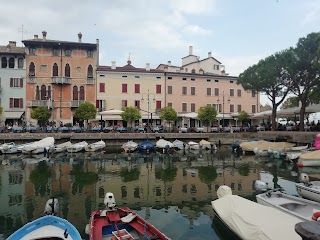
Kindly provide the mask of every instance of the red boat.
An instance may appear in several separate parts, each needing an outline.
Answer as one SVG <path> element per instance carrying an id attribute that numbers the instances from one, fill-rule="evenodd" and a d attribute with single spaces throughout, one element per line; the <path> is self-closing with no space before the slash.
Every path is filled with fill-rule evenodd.
<path id="1" fill-rule="evenodd" d="M 114 196 L 112 193 L 108 192 L 105 197 L 104 202 L 106 209 L 93 211 L 91 214 L 90 220 L 86 227 L 86 233 L 90 235 L 90 240 L 130 240 L 137 239 L 152 240 L 156 239 L 163 240 L 169 240 L 169 238 L 162 233 L 156 228 L 141 217 L 135 212 L 128 208 L 120 208 L 116 207 Z"/>

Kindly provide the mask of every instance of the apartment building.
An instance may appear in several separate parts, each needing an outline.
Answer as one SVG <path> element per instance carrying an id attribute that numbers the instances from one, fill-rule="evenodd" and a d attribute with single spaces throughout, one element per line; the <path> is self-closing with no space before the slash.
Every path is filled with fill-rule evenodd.
<path id="1" fill-rule="evenodd" d="M 24 120 L 25 107 L 26 99 L 26 82 L 25 78 L 26 74 L 25 53 L 25 47 L 17 47 L 15 41 L 9 41 L 9 44 L 4 46 L 0 46 L 0 105 L 3 109 L 2 119 L 0 119 L 0 126 L 7 124 L 13 125 L 14 124 L 21 124 Z"/>
<path id="2" fill-rule="evenodd" d="M 32 109 L 37 107 L 44 106 L 52 110 L 51 120 L 57 123 L 71 123 L 79 120 L 73 118 L 74 111 L 82 103 L 86 101 L 95 103 L 96 97 L 95 71 L 98 64 L 98 52 L 99 40 L 95 43 L 86 43 L 82 42 L 82 34 L 78 33 L 78 42 L 54 40 L 47 39 L 47 32 L 43 30 L 41 39 L 35 34 L 33 39 L 23 41 L 26 48 L 26 64 L 27 68 L 26 77 L 26 120 L 29 122 L 36 122 L 31 117 Z"/>

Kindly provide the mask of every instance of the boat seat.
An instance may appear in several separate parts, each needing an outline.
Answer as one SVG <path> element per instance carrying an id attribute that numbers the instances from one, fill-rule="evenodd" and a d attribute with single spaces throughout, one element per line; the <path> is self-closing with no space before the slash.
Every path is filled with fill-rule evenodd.
<path id="1" fill-rule="evenodd" d="M 118 231 L 112 231 L 112 233 L 118 240 L 121 239 L 126 240 L 124 239 L 134 240 L 134 238 L 126 229 L 122 229 Z"/>
<path id="2" fill-rule="evenodd" d="M 109 218 L 110 222 L 119 222 L 121 220 L 119 216 L 116 212 L 107 212 L 107 217 Z"/>
<path id="3" fill-rule="evenodd" d="M 121 218 L 121 221 L 124 223 L 128 223 L 132 221 L 132 220 L 137 216 L 132 213 L 131 213 L 126 216 Z"/>
<path id="4" fill-rule="evenodd" d="M 101 217 L 106 217 L 107 215 L 107 211 L 106 210 L 102 210 L 100 214 Z"/>
<path id="5" fill-rule="evenodd" d="M 143 223 L 140 223 L 136 221 L 132 222 L 130 222 L 129 225 L 131 226 L 137 231 L 141 234 L 144 235 L 146 233 L 149 237 L 154 235 L 151 231 L 144 227 Z"/>

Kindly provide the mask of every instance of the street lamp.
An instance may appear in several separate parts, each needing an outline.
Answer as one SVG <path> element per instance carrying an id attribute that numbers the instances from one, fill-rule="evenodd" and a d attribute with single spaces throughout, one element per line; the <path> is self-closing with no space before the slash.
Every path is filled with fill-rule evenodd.
<path id="1" fill-rule="evenodd" d="M 227 100 L 229 104 L 230 102 L 229 95 L 224 93 L 224 90 L 222 94 L 219 94 L 219 96 L 222 96 L 222 107 L 223 119 L 222 126 L 224 130 L 225 125 L 224 116 L 224 110 L 225 100 L 225 96 L 229 97 L 228 98 Z M 220 99 L 218 98 L 217 102 L 220 102 Z"/>
<path id="2" fill-rule="evenodd" d="M 147 93 L 142 93 L 142 95 L 141 102 L 143 103 L 145 99 L 144 100 L 144 96 L 146 97 L 147 105 L 147 115 L 148 113 L 147 118 L 148 118 L 147 120 L 147 124 L 149 128 L 149 120 L 150 104 L 150 96 L 153 97 L 153 102 L 155 102 L 155 96 L 154 94 L 149 92 L 149 88 Z"/>

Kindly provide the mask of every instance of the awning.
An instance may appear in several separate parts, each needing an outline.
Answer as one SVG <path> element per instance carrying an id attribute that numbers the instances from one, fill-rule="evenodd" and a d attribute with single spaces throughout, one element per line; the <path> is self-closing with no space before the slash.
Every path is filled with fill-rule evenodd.
<path id="1" fill-rule="evenodd" d="M 23 113 L 24 115 L 24 112 L 23 111 L 19 111 L 17 112 L 4 112 L 5 118 L 8 119 L 20 119 Z"/>
<path id="2" fill-rule="evenodd" d="M 102 120 L 122 120 L 122 117 L 119 115 L 97 115 L 95 120 L 101 120 L 101 116 L 102 116 Z"/>

